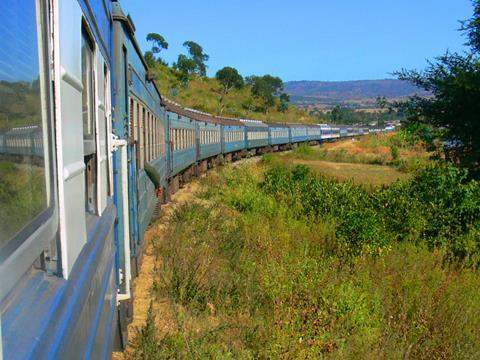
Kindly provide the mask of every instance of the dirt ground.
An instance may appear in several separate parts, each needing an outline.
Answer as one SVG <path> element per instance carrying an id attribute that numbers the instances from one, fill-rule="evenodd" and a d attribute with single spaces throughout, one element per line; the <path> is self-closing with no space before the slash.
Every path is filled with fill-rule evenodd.
<path id="1" fill-rule="evenodd" d="M 140 328 L 144 326 L 146 321 L 149 307 L 153 297 L 152 290 L 157 271 L 159 265 L 154 252 L 154 242 L 161 241 L 170 218 L 176 207 L 185 203 L 193 201 L 200 188 L 198 181 L 196 179 L 182 188 L 172 196 L 171 202 L 162 206 L 161 216 L 150 225 L 145 235 L 145 252 L 138 277 L 133 280 L 133 289 L 134 299 L 133 303 L 134 315 L 132 323 L 128 327 L 129 341 L 129 345 L 124 353 L 120 352 L 113 352 L 113 360 L 122 360 L 127 358 L 132 351 L 131 342 Z M 156 316 L 156 324 L 160 335 L 164 334 L 176 326 L 175 321 L 171 315 L 171 310 L 169 304 L 165 301 L 156 301 L 152 303 L 155 314 L 162 314 L 162 317 Z"/>

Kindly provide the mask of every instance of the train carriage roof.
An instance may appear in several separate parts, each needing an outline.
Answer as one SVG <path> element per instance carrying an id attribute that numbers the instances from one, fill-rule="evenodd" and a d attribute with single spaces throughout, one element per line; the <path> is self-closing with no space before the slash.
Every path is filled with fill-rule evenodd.
<path id="1" fill-rule="evenodd" d="M 264 121 L 249 119 L 238 119 L 247 127 L 251 127 L 264 128 L 268 128 L 268 125 L 263 122 Z"/>
<path id="2" fill-rule="evenodd" d="M 264 121 L 265 124 L 269 127 L 275 127 L 284 128 L 288 128 L 288 126 L 284 123 L 268 122 Z"/>
<path id="3" fill-rule="evenodd" d="M 293 123 L 285 123 L 286 126 L 290 128 L 306 128 L 307 126 L 307 124 Z"/>
<path id="4" fill-rule="evenodd" d="M 226 117 L 216 116 L 215 119 L 219 121 L 222 125 L 239 126 L 244 127 L 244 125 L 242 122 L 235 118 Z"/>
<path id="5" fill-rule="evenodd" d="M 222 123 L 211 114 L 193 109 L 183 107 L 179 104 L 167 98 L 163 97 L 162 100 L 162 104 L 166 109 L 166 110 L 191 119 L 194 120 L 207 123 L 215 124 L 217 125 Z"/>

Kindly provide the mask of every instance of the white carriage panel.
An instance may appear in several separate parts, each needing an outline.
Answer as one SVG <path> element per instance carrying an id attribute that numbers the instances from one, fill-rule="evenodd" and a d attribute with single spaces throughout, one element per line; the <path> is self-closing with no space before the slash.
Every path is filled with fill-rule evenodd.
<path id="1" fill-rule="evenodd" d="M 97 140 L 98 147 L 97 154 L 97 175 L 97 194 L 98 214 L 101 215 L 106 208 L 107 204 L 108 178 L 108 164 L 107 141 L 107 103 L 106 92 L 108 85 L 107 78 L 105 72 L 106 61 L 104 59 L 100 51 L 96 51 L 96 92 L 97 114 L 96 118 Z"/>
<path id="2" fill-rule="evenodd" d="M 60 51 L 59 62 L 59 70 L 61 78 L 60 91 L 60 113 L 56 122 L 61 124 L 57 148 L 61 150 L 61 155 L 63 171 L 59 171 L 60 217 L 62 264 L 64 275 L 67 277 L 86 241 L 85 208 L 85 189 L 84 176 L 85 166 L 83 156 L 82 90 L 81 71 L 81 41 L 82 13 L 77 1 L 71 0 L 59 1 L 59 47 Z"/>

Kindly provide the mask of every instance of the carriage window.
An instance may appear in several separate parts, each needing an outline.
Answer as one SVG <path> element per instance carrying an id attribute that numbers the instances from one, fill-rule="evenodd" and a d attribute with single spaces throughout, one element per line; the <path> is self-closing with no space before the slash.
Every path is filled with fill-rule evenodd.
<path id="1" fill-rule="evenodd" d="M 158 155 L 158 133 L 157 120 L 155 116 L 153 119 L 153 141 L 153 158 L 156 159 Z"/>
<path id="2" fill-rule="evenodd" d="M 84 160 L 86 168 L 85 172 L 86 210 L 88 213 L 95 214 L 97 205 L 97 163 L 95 137 L 95 130 L 94 126 L 95 122 L 94 103 L 94 50 L 93 43 L 85 28 L 82 31 L 81 55 L 82 75 L 82 83 L 83 87 L 82 96 L 83 135 L 84 143 Z"/>
<path id="3" fill-rule="evenodd" d="M 94 152 L 94 108 L 93 104 L 94 88 L 93 84 L 94 82 L 94 74 L 93 69 L 94 53 L 93 44 L 85 30 L 82 30 L 82 50 L 81 54 L 82 72 L 82 82 L 83 86 L 82 99 L 83 136 L 84 138 L 84 150 L 85 154 L 90 154 Z"/>
<path id="4" fill-rule="evenodd" d="M 0 259 L 15 249 L 36 227 L 41 221 L 40 217 L 50 205 L 50 188 L 48 162 L 47 92 L 46 87 L 47 82 L 45 69 L 46 55 L 41 34 L 46 32 L 40 26 L 37 4 L 41 3 L 34 0 L 1 0 L 0 7 L 2 18 L 0 25 L 0 140 Z"/>
<path id="5" fill-rule="evenodd" d="M 145 115 L 144 135 L 144 159 L 145 163 L 149 162 L 149 117 L 149 113 L 146 109 L 144 113 Z"/>

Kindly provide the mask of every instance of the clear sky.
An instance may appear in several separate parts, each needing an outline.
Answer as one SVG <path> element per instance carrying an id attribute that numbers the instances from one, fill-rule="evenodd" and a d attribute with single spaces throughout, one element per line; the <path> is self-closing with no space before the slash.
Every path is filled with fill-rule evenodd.
<path id="1" fill-rule="evenodd" d="M 161 55 L 171 64 L 184 49 L 182 45 L 185 40 L 197 41 L 210 56 L 208 72 L 211 76 L 225 65 L 236 67 L 244 76 L 270 73 L 285 80 L 355 80 L 391 78 L 390 72 L 403 68 L 420 69 L 425 68 L 426 60 L 442 54 L 448 49 L 452 51 L 463 51 L 465 39 L 458 30 L 459 20 L 469 18 L 472 13 L 471 0 L 298 0 L 294 1 L 274 0 L 168 0 L 120 0 L 125 13 L 130 13 L 137 29 L 136 36 L 143 50 L 148 48 L 145 38 L 148 32 L 158 32 L 169 42 L 170 48 Z"/>

